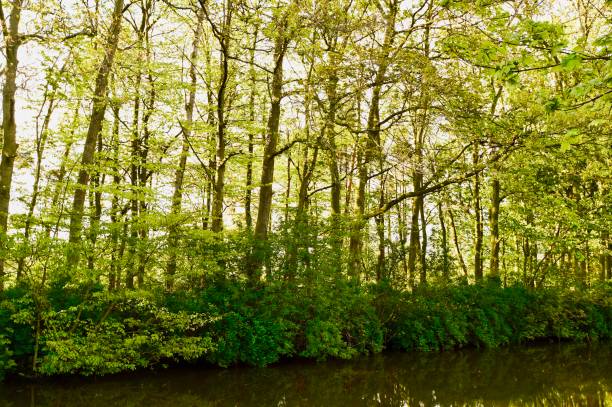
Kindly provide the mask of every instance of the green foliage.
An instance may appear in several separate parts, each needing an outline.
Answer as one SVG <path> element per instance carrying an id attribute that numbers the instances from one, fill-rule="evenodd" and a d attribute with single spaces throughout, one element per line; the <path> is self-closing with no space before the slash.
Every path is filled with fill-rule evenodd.
<path id="1" fill-rule="evenodd" d="M 390 345 L 405 350 L 444 350 L 466 346 L 493 347 L 542 339 L 573 340 L 598 340 L 612 337 L 612 304 L 610 300 L 610 286 L 603 286 L 588 292 L 561 292 L 554 290 L 533 291 L 519 286 L 504 289 L 492 284 L 484 286 L 455 286 L 421 290 L 416 294 L 397 293 L 398 311 L 387 327 L 391 333 Z"/>
<path id="2" fill-rule="evenodd" d="M 256 366 L 263 366 L 277 361 L 283 356 L 290 356 L 293 352 L 293 345 L 292 341 L 295 331 L 295 327 L 287 318 L 288 309 L 284 307 L 285 297 L 266 291 L 249 290 L 244 287 L 234 283 L 226 282 L 219 286 L 210 288 L 204 291 L 200 299 L 202 305 L 218 313 L 219 318 L 213 326 L 212 336 L 217 346 L 217 350 L 210 355 L 209 360 L 222 366 L 238 363 L 244 363 Z"/>
<path id="3" fill-rule="evenodd" d="M 3 335 L 0 335 L 0 381 L 4 379 L 6 372 L 9 371 L 16 366 L 16 364 L 12 357 L 13 353 L 10 349 L 10 340 Z"/>
<path id="4" fill-rule="evenodd" d="M 337 281 L 327 289 L 319 288 L 301 306 L 309 311 L 303 323 L 304 346 L 300 353 L 301 356 L 323 360 L 329 357 L 348 359 L 356 355 L 372 352 L 381 352 L 383 345 L 383 328 L 374 308 L 371 295 L 356 286 L 344 281 Z"/>
<path id="5" fill-rule="evenodd" d="M 387 285 L 361 286 L 351 281 L 338 278 L 310 288 L 289 283 L 278 283 L 255 287 L 231 280 L 213 281 L 206 289 L 171 293 L 138 291 L 119 291 L 111 293 L 77 288 L 65 290 L 67 299 L 80 297 L 80 301 L 56 302 L 51 291 L 37 307 L 34 298 L 15 288 L 2 293 L 0 312 L 0 375 L 17 369 L 27 372 L 35 365 L 35 373 L 46 375 L 70 374 L 101 375 L 180 362 L 206 361 L 222 366 L 237 364 L 264 366 L 289 357 L 302 357 L 323 360 L 330 358 L 350 359 L 358 355 L 380 352 L 386 347 L 408 350 L 444 350 L 468 346 L 494 347 L 543 339 L 593 341 L 612 338 L 612 285 L 604 284 L 585 291 L 534 290 L 518 286 L 503 288 L 494 279 L 481 286 L 464 284 L 420 288 L 412 293 L 396 290 Z M 32 361 L 38 340 L 37 361 Z"/>

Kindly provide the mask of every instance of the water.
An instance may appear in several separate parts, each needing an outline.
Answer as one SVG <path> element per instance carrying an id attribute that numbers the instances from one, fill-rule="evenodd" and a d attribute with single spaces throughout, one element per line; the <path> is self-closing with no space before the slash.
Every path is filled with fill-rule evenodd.
<path id="1" fill-rule="evenodd" d="M 198 366 L 179 367 L 166 370 L 131 373 L 102 378 L 70 378 L 35 381 L 13 380 L 0 385 L 0 406 L 31 407 L 52 406 L 73 407 L 145 406 L 149 407 L 236 406 L 352 406 L 371 405 L 404 406 L 612 406 L 612 342 L 595 345 L 548 345 L 492 350 L 468 350 L 440 353 L 386 353 L 349 361 L 331 361 L 323 363 L 292 361 L 265 368 L 238 367 L 226 369 Z"/>

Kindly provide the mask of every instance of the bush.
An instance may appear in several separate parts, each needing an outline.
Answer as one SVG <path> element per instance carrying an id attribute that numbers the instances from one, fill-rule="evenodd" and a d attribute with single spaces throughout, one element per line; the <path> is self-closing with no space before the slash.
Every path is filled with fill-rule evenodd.
<path id="1" fill-rule="evenodd" d="M 4 379 L 6 373 L 16 366 L 15 362 L 12 358 L 13 354 L 10 348 L 11 341 L 3 335 L 0 335 L 0 381 Z"/>
<path id="2" fill-rule="evenodd" d="M 594 341 L 612 337 L 612 305 L 609 286 L 585 292 L 562 292 L 554 290 L 532 291 L 522 287 L 501 288 L 493 285 L 465 285 L 440 288 L 423 289 L 415 293 L 395 293 L 399 310 L 387 325 L 390 334 L 389 345 L 406 350 L 442 350 L 468 346 L 498 347 L 502 345 L 544 339 Z"/>
<path id="3" fill-rule="evenodd" d="M 47 375 L 67 374 L 100 375 L 162 365 L 172 362 L 206 361 L 222 366 L 242 363 L 257 366 L 264 366 L 294 356 L 323 360 L 330 358 L 352 358 L 358 355 L 379 352 L 385 347 L 430 351 L 453 349 L 467 346 L 492 347 L 543 339 L 593 341 L 612 337 L 612 285 L 605 285 L 586 291 L 531 290 L 520 286 L 503 288 L 496 284 L 472 285 L 465 284 L 421 288 L 412 293 L 395 290 L 383 284 L 366 286 L 340 279 L 331 279 L 310 287 L 286 281 L 254 287 L 225 277 L 209 281 L 206 290 L 183 290 L 170 294 L 160 291 L 123 291 L 108 293 L 95 286 L 65 288 L 62 294 L 52 288 L 38 298 L 19 288 L 12 288 L 0 294 L 0 377 L 16 368 L 28 372 L 35 366 L 35 373 Z M 33 360 L 37 341 L 38 346 L 37 361 Z"/>
<path id="4" fill-rule="evenodd" d="M 212 342 L 205 327 L 213 321 L 209 316 L 199 313 L 171 312 L 143 293 L 126 293 L 109 294 L 100 292 L 94 294 L 90 300 L 81 304 L 57 311 L 48 309 L 43 316 L 45 322 L 41 334 L 41 355 L 37 368 L 38 372 L 46 375 L 63 374 L 101 375 L 153 366 L 161 362 L 172 361 L 186 361 L 197 360 L 213 349 Z"/>
<path id="5" fill-rule="evenodd" d="M 373 303 L 373 297 L 362 288 L 346 282 L 337 282 L 332 288 L 316 290 L 300 307 L 309 311 L 301 317 L 304 340 L 304 344 L 300 352 L 300 356 L 324 360 L 330 357 L 348 359 L 360 354 L 381 352 L 383 345 L 383 328 Z"/>

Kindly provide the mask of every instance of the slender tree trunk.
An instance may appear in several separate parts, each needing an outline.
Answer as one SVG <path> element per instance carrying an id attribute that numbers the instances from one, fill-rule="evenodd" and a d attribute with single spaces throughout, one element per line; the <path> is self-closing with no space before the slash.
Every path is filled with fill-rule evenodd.
<path id="1" fill-rule="evenodd" d="M 408 253 L 408 272 L 409 286 L 414 289 L 416 286 L 416 263 L 420 245 L 419 232 L 419 218 L 422 201 L 421 196 L 417 196 L 413 201 L 411 216 L 411 222 Z"/>
<path id="2" fill-rule="evenodd" d="M 422 194 L 413 199 L 409 245 L 408 261 L 410 285 L 413 289 L 416 285 L 416 269 L 417 255 L 419 254 L 420 238 L 419 216 L 424 206 L 424 198 Z M 415 168 L 413 172 L 413 190 L 418 191 L 422 188 L 423 178 L 423 143 L 425 119 L 423 119 L 418 131 L 415 131 L 415 151 L 416 159 Z M 424 261 L 424 253 L 421 256 L 421 276 L 423 275 Z"/>
<path id="3" fill-rule="evenodd" d="M 73 267 L 78 264 L 79 256 L 83 213 L 86 189 L 89 182 L 90 174 L 89 167 L 93 163 L 97 137 L 101 130 L 107 103 L 106 96 L 109 75 L 112 67 L 119 40 L 124 4 L 124 0 L 115 0 L 112 20 L 104 50 L 104 57 L 97 74 L 93 100 L 93 106 L 81 160 L 81 168 L 78 176 L 77 187 L 74 192 L 72 209 L 70 220 L 69 241 L 71 245 L 67 258 L 68 266 Z"/>
<path id="4" fill-rule="evenodd" d="M 334 234 L 332 242 L 334 253 L 334 262 L 337 269 L 341 271 L 341 263 L 343 239 L 343 229 L 340 224 L 341 210 L 341 196 L 342 186 L 340 176 L 338 157 L 338 148 L 336 142 L 335 125 L 338 102 L 337 91 L 338 77 L 333 75 L 326 90 L 327 95 L 329 102 L 328 112 L 324 126 L 329 146 L 329 167 L 331 182 L 330 196 L 332 229 Z"/>
<path id="5" fill-rule="evenodd" d="M 88 254 L 88 269 L 93 272 L 94 270 L 96 251 L 96 245 L 98 236 L 102 211 L 101 194 L 99 187 L 104 182 L 104 178 L 100 175 L 100 170 L 98 168 L 92 175 L 92 180 L 90 184 L 90 211 L 93 210 L 90 216 L 89 235 L 89 239 L 91 243 L 91 250 Z M 99 132 L 97 144 L 97 150 L 98 156 L 102 151 L 102 134 Z"/>
<path id="6" fill-rule="evenodd" d="M 490 224 L 490 238 L 491 252 L 490 269 L 489 273 L 492 278 L 499 278 L 499 251 L 500 247 L 499 226 L 500 191 L 500 183 L 498 179 L 493 179 L 492 184 L 492 190 L 490 212 L 489 218 Z"/>
<path id="7" fill-rule="evenodd" d="M 214 192 L 214 188 L 216 183 L 217 168 L 216 149 L 217 139 L 217 134 L 212 132 L 207 132 L 206 139 L 207 145 L 215 144 L 215 150 L 209 155 L 208 164 L 208 169 L 209 175 L 206 190 L 206 200 L 205 215 L 206 219 L 204 223 L 204 229 L 207 230 L 212 227 L 212 204 Z M 218 127 L 216 116 L 216 104 L 214 103 L 213 80 L 213 75 L 210 68 L 212 67 L 212 52 L 206 51 L 206 62 L 208 83 L 206 81 L 207 91 L 207 102 L 208 106 L 207 117 L 207 123 L 210 128 Z"/>
<path id="8" fill-rule="evenodd" d="M 199 49 L 199 42 L 203 29 L 204 12 L 200 10 L 198 13 L 198 18 L 192 48 L 190 59 L 190 84 L 188 100 L 185 107 L 185 122 L 181 124 L 183 136 L 183 140 L 181 152 L 179 158 L 179 164 L 174 176 L 174 189 L 171 206 L 172 219 L 168 239 L 170 254 L 166 269 L 166 287 L 169 291 L 173 288 L 177 265 L 178 238 L 177 219 L 181 211 L 183 190 L 183 182 L 188 154 L 189 148 L 189 140 L 193 125 L 193 115 L 194 111 L 197 86 L 197 64 Z"/>
<path id="9" fill-rule="evenodd" d="M 587 286 L 589 282 L 588 277 L 588 254 L 589 252 L 588 241 L 584 241 L 584 251 L 583 256 L 580 261 L 580 278 L 582 285 L 586 287 Z M 534 258 L 537 258 L 537 252 L 534 256 Z"/>
<path id="10" fill-rule="evenodd" d="M 66 186 L 64 182 L 67 172 L 66 165 L 67 165 L 73 142 L 71 138 L 66 144 L 62 156 L 55 183 L 55 187 L 52 196 L 50 210 L 52 212 L 56 211 L 63 189 L 65 192 Z M 74 113 L 71 129 L 71 136 L 73 136 L 78 125 L 78 113 L 80 109 L 80 101 Z M 57 218 L 55 222 L 55 226 L 53 231 L 53 235 L 57 235 L 59 224 L 61 220 L 63 209 L 63 202 L 62 205 L 62 209 L 56 212 Z M 52 225 L 49 221 L 45 226 L 47 236 L 50 237 L 51 233 Z"/>
<path id="11" fill-rule="evenodd" d="M 468 269 L 463 257 L 458 237 L 453 211 L 449 207 L 448 212 L 451 223 L 451 227 L 453 232 L 453 236 L 455 247 L 459 261 L 465 277 L 469 276 L 468 275 Z"/>
<path id="12" fill-rule="evenodd" d="M 139 185 L 140 189 L 139 194 L 139 212 L 142 219 L 147 213 L 147 203 L 145 199 L 145 189 L 153 173 L 148 171 L 146 166 L 149 152 L 150 128 L 150 119 L 153 113 L 156 99 L 156 92 L 155 85 L 150 70 L 148 75 L 149 93 L 148 103 L 146 103 L 145 110 L 142 121 L 143 132 L 143 136 L 140 148 L 140 164 Z M 149 236 L 149 231 L 148 224 L 143 219 L 139 226 L 138 265 L 137 275 L 138 287 L 144 286 L 144 278 L 147 262 L 147 256 L 146 249 Z M 148 48 L 146 53 L 149 54 Z"/>
<path id="13" fill-rule="evenodd" d="M 138 197 L 140 193 L 139 188 L 140 160 L 140 132 L 139 130 L 141 97 L 140 90 L 142 79 L 142 67 L 138 65 L 135 76 L 135 93 L 133 103 L 133 109 L 131 137 L 130 166 L 130 212 L 131 216 L 130 223 L 130 237 L 128 241 L 128 263 L 126 269 L 126 279 L 125 284 L 128 289 L 134 289 L 134 281 L 136 265 L 136 247 L 138 243 L 139 215 L 139 201 Z M 143 12 L 142 22 L 138 34 L 138 46 L 142 49 L 145 27 L 145 15 Z"/>
<path id="14" fill-rule="evenodd" d="M 438 214 L 440 226 L 441 239 L 442 251 L 442 274 L 446 282 L 448 282 L 450 278 L 450 274 L 449 253 L 447 231 L 444 214 L 443 207 L 441 201 L 438 204 Z"/>
<path id="15" fill-rule="evenodd" d="M 478 282 L 482 281 L 483 277 L 482 258 L 483 232 L 482 212 L 480 190 L 480 177 L 478 173 L 474 177 L 474 195 L 475 227 L 474 254 L 474 272 L 475 280 Z M 473 159 L 474 166 L 479 165 L 479 149 L 477 143 L 474 148 Z"/>
<path id="16" fill-rule="evenodd" d="M 24 224 L 24 238 L 27 243 L 29 241 L 32 224 L 34 217 L 34 212 L 37 204 L 40 191 L 40 184 L 42 168 L 43 154 L 47 144 L 49 124 L 55 107 L 55 101 L 58 84 L 57 82 L 52 82 L 50 94 L 48 97 L 47 109 L 39 132 L 37 132 L 36 143 L 36 160 L 34 172 L 34 180 L 26 218 Z M 19 280 L 22 276 L 25 264 L 25 257 L 21 257 L 18 262 L 16 279 Z M 68 62 L 65 62 L 59 73 L 64 72 Z"/>
<path id="17" fill-rule="evenodd" d="M 352 275 L 358 279 L 359 274 L 363 247 L 363 228 L 368 224 L 362 220 L 366 209 L 366 190 L 369 179 L 369 165 L 371 160 L 376 157 L 379 161 L 383 160 L 381 148 L 380 129 L 380 101 L 382 88 L 390 61 L 390 55 L 396 32 L 395 25 L 398 8 L 398 2 L 392 1 L 389 5 L 389 9 L 385 16 L 385 32 L 382 47 L 376 61 L 378 65 L 373 87 L 367 124 L 367 139 L 362 157 L 363 161 L 358 161 L 359 167 L 358 171 L 359 181 L 357 200 L 357 218 L 351 235 Z"/>
<path id="18" fill-rule="evenodd" d="M 11 193 L 14 164 L 17 153 L 18 145 L 16 139 L 15 100 L 16 88 L 16 80 L 18 64 L 18 51 L 22 40 L 19 33 L 19 25 L 23 0 L 13 0 L 8 25 L 5 19 L 3 7 L 0 3 L 0 9 L 5 47 L 6 66 L 4 70 L 4 82 L 2 100 L 2 107 L 3 111 L 2 122 L 3 135 L 2 156 L 0 162 L 0 291 L 4 289 L 6 244 L 8 239 L 8 224 L 9 206 L 11 199 Z"/>
<path id="19" fill-rule="evenodd" d="M 490 245 L 490 266 L 489 275 L 495 279 L 499 279 L 499 251 L 500 247 L 499 224 L 499 215 L 501 199 L 500 196 L 500 181 L 494 173 L 491 185 L 491 198 L 489 210 Z M 493 96 L 490 111 L 491 118 L 494 118 L 497 105 L 503 90 L 503 86 L 500 86 L 496 92 L 492 81 Z"/>
<path id="20" fill-rule="evenodd" d="M 130 243 L 128 251 L 129 264 L 126 270 L 126 286 L 131 289 L 134 285 L 134 276 L 137 281 L 138 287 L 142 288 L 144 281 L 145 257 L 144 248 L 145 242 L 148 236 L 146 226 L 143 220 L 146 207 L 144 199 L 144 191 L 147 181 L 145 162 L 148 152 L 146 144 L 149 136 L 147 127 L 151 112 L 152 106 L 147 106 L 147 100 L 141 97 L 141 87 L 143 80 L 143 67 L 139 65 L 136 70 L 135 79 L 134 111 L 132 129 L 130 177 L 132 187 L 130 205 L 131 210 Z M 149 66 L 150 60 L 150 44 L 149 40 L 150 24 L 150 17 L 153 3 L 149 0 L 142 3 L 141 20 L 138 30 L 138 55 L 140 59 L 145 61 L 150 92 L 154 95 L 154 90 Z M 141 125 L 141 111 L 143 111 L 142 126 Z M 140 106 L 144 104 L 144 109 Z"/>
<path id="21" fill-rule="evenodd" d="M 300 181 L 300 185 L 298 193 L 298 204 L 296 210 L 296 218 L 299 222 L 304 220 L 307 215 L 308 201 L 308 191 L 318 159 L 318 153 L 319 149 L 317 145 L 313 151 L 312 159 L 305 153 L 302 179 Z"/>
<path id="22" fill-rule="evenodd" d="M 274 169 L 279 133 L 283 79 L 283 63 L 289 40 L 285 32 L 287 28 L 287 16 L 284 16 L 279 26 L 274 48 L 274 61 L 275 61 L 270 89 L 271 93 L 271 104 L 267 127 L 267 131 L 260 183 L 259 202 L 259 207 L 254 234 L 255 240 L 255 246 L 247 263 L 247 271 L 251 282 L 257 282 L 260 278 L 260 273 L 264 258 L 264 251 L 267 240 L 272 210 L 272 185 L 274 177 Z"/>
<path id="23" fill-rule="evenodd" d="M 254 135 L 252 129 L 248 135 L 248 158 L 246 174 L 245 213 L 245 219 L 247 230 L 252 230 L 252 207 L 253 172 Z M 255 123 L 255 107 L 257 92 L 255 64 L 255 51 L 257 44 L 259 27 L 255 25 L 255 30 L 253 34 L 253 41 L 251 45 L 250 56 L 250 84 L 249 107 L 249 120 L 252 127 Z"/>
<path id="24" fill-rule="evenodd" d="M 311 139 L 310 123 L 311 119 L 312 84 L 311 81 L 314 67 L 314 63 L 311 63 L 305 80 L 304 98 L 305 136 L 307 143 L 303 146 L 302 167 L 301 176 L 299 180 L 298 197 L 295 219 L 293 226 L 294 230 L 292 242 L 288 257 L 288 278 L 293 279 L 297 273 L 298 267 L 297 255 L 300 249 L 310 244 L 307 231 L 308 223 L 309 190 L 316 166 L 318 162 L 319 146 L 325 134 L 325 123 L 322 128 L 319 135 L 316 140 L 311 157 L 309 143 Z M 288 217 L 288 212 L 290 192 L 290 166 L 291 160 L 288 159 L 288 165 L 287 170 L 288 174 L 287 197 L 287 212 L 286 217 Z M 310 40 L 314 43 L 314 37 Z"/>
<path id="25" fill-rule="evenodd" d="M 356 219 L 351 229 L 349 247 L 351 263 L 350 266 L 350 273 L 351 277 L 358 279 L 361 273 L 362 263 L 362 252 L 363 240 L 362 236 L 364 227 L 368 224 L 363 219 L 363 215 L 365 211 L 366 182 L 361 182 L 361 180 L 367 180 L 367 170 L 365 161 L 360 147 L 358 146 L 358 151 L 356 156 L 356 160 L 359 183 L 357 187 L 357 191 L 355 200 L 356 208 Z"/>
<path id="26" fill-rule="evenodd" d="M 221 47 L 220 62 L 221 77 L 217 94 L 217 103 L 216 107 L 218 128 L 217 135 L 216 158 L 217 165 L 216 172 L 212 207 L 211 228 L 212 232 L 219 232 L 223 230 L 223 207 L 226 165 L 226 127 L 227 123 L 226 114 L 226 91 L 229 78 L 230 38 L 230 33 L 233 3 L 230 0 L 225 7 L 225 14 L 222 29 L 220 30 L 211 22 L 213 33 L 219 41 Z"/>
<path id="27" fill-rule="evenodd" d="M 407 262 L 407 250 L 406 245 L 408 238 L 408 232 L 406 214 L 406 209 L 403 203 L 397 206 L 398 226 L 398 232 L 400 247 L 400 254 L 402 266 L 402 277 L 405 278 L 409 275 L 409 270 Z"/>
<path id="28" fill-rule="evenodd" d="M 530 244 L 529 239 L 530 238 L 526 237 L 523 240 L 522 248 L 523 254 L 523 263 L 522 267 L 523 275 L 523 284 L 528 287 L 528 272 L 531 249 L 530 251 Z"/>
<path id="29" fill-rule="evenodd" d="M 612 240 L 611 240 L 609 235 L 608 234 L 607 253 L 607 258 L 606 265 L 607 273 L 606 271 L 607 277 L 605 277 L 609 280 L 612 280 Z"/>
<path id="30" fill-rule="evenodd" d="M 334 128 L 338 103 L 337 96 L 337 88 L 338 80 L 337 76 L 333 76 L 326 91 L 329 102 L 329 110 L 326 119 L 325 127 L 329 146 L 329 167 L 331 178 L 330 200 L 332 212 L 332 216 L 336 218 L 341 214 L 341 184 L 338 161 L 338 155 Z"/>
<path id="31" fill-rule="evenodd" d="M 139 192 L 138 179 L 139 174 L 140 144 L 139 124 L 140 114 L 140 95 L 141 73 L 139 68 L 137 73 L 135 86 L 136 92 L 134 99 L 133 120 L 132 126 L 130 160 L 130 212 L 131 216 L 130 223 L 130 237 L 128 241 L 128 264 L 126 268 L 126 279 L 125 284 L 128 289 L 133 289 L 136 263 L 136 246 L 138 242 L 139 204 L 138 196 Z"/>
<path id="32" fill-rule="evenodd" d="M 109 276 L 109 283 L 108 287 L 110 291 L 117 289 L 119 280 L 118 271 L 120 269 L 118 253 L 119 225 L 119 195 L 116 193 L 113 194 L 110 215 L 111 224 L 110 227 L 111 253 L 111 260 Z M 119 138 L 119 126 L 120 122 L 119 113 L 120 108 L 118 104 L 114 104 L 112 107 L 114 118 L 112 130 L 112 138 L 111 143 L 113 151 L 113 190 L 117 192 L 121 181 L 120 173 L 119 152 L 120 145 Z"/>
<path id="33" fill-rule="evenodd" d="M 376 267 L 376 278 L 377 282 L 380 282 L 387 278 L 385 271 L 386 266 L 385 251 L 385 223 L 384 214 L 380 214 L 382 215 L 376 217 L 375 221 L 378 238 L 378 255 Z M 385 199 L 384 190 L 384 182 L 381 186 L 379 200 L 379 206 L 383 205 Z"/>
<path id="34" fill-rule="evenodd" d="M 420 284 L 426 283 L 427 268 L 426 263 L 426 248 L 427 242 L 426 227 L 424 213 L 424 195 L 418 195 L 413 201 L 409 249 L 409 278 L 411 287 L 415 288 L 416 264 L 416 258 L 420 253 Z M 418 191 L 423 187 L 424 173 L 424 154 L 423 152 L 425 140 L 429 125 L 429 114 L 428 107 L 431 101 L 425 75 L 423 77 L 422 90 L 419 100 L 419 109 L 414 117 L 412 126 L 414 134 L 414 153 L 416 161 L 414 167 L 412 176 L 413 180 L 413 190 Z M 432 12 L 433 2 L 429 2 L 426 19 L 428 23 L 425 26 L 424 32 L 423 51 L 425 56 L 429 57 L 430 49 L 430 25 L 432 17 Z M 421 218 L 421 228 L 419 228 L 419 214 Z M 421 238 L 418 233 L 422 234 Z"/>
<path id="35" fill-rule="evenodd" d="M 427 259 L 426 252 L 427 254 L 428 237 L 426 227 L 427 229 L 427 224 L 425 215 L 424 204 L 422 204 L 420 208 L 421 226 L 422 243 L 420 253 L 421 270 L 420 271 L 420 284 L 422 285 L 427 283 Z"/>

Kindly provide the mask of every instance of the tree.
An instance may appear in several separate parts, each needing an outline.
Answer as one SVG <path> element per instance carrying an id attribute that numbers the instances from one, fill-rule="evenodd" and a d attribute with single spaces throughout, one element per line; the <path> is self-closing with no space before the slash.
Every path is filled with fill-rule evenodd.
<path id="1" fill-rule="evenodd" d="M 73 198 L 72 210 L 70 218 L 69 241 L 72 245 L 67 258 L 68 267 L 74 267 L 79 262 L 83 212 L 86 191 L 90 178 L 90 171 L 89 167 L 94 161 L 96 142 L 102 127 L 107 104 L 107 94 L 108 80 L 113 64 L 118 45 L 124 6 L 123 0 L 115 0 L 108 35 L 103 48 L 103 58 L 99 66 L 95 84 L 91 115 L 81 158 L 81 167 L 78 174 L 77 185 Z"/>
<path id="2" fill-rule="evenodd" d="M 15 102 L 17 70 L 18 66 L 18 50 L 24 39 L 19 32 L 19 25 L 23 4 L 22 0 L 13 1 L 8 23 L 5 17 L 4 6 L 0 1 L 0 22 L 2 29 L 6 59 L 6 65 L 4 76 L 2 103 L 3 113 L 2 125 L 3 133 L 2 156 L 0 162 L 0 251 L 3 253 L 7 251 L 9 205 L 11 200 L 11 190 L 14 166 L 18 147 L 16 136 Z M 5 271 L 5 255 L 0 260 L 0 291 L 2 290 Z"/>

